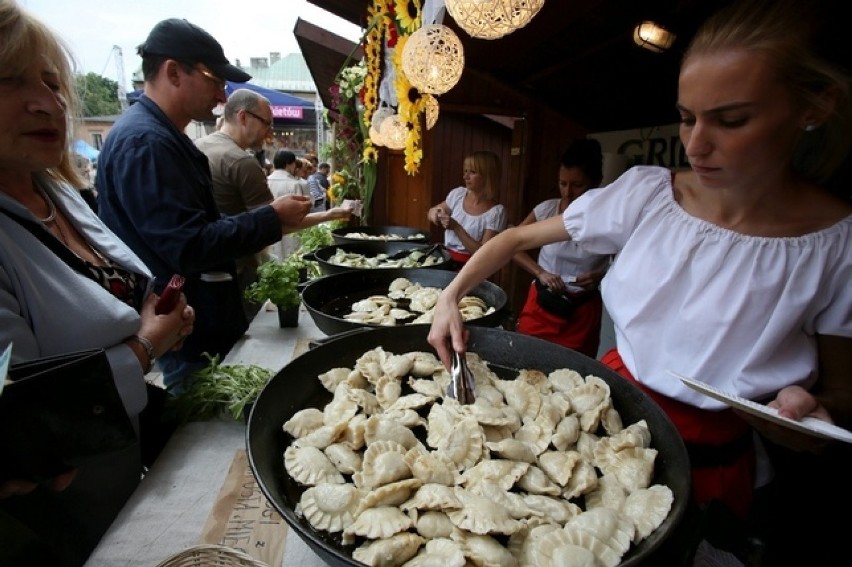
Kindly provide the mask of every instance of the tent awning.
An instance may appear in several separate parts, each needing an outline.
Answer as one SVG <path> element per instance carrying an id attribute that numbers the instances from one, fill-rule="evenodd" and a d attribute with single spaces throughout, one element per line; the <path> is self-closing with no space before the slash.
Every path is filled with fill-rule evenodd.
<path id="1" fill-rule="evenodd" d="M 84 141 L 79 139 L 76 139 L 72 147 L 73 151 L 77 154 L 91 161 L 95 161 L 99 154 L 99 150 L 98 150 Z"/>

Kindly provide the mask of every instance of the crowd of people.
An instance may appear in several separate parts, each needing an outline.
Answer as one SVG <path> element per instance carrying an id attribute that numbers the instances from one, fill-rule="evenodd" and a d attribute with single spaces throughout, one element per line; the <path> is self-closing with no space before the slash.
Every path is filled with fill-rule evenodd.
<path id="1" fill-rule="evenodd" d="M 439 298 L 428 340 L 446 365 L 468 346 L 457 302 L 476 285 L 512 260 L 533 277 L 515 329 L 597 358 L 604 305 L 615 323 L 616 345 L 599 360 L 645 393 L 667 413 L 685 442 L 692 463 L 692 505 L 678 549 L 663 549 L 666 564 L 690 564 L 703 543 L 728 551 L 744 561 L 755 555 L 754 540 L 766 542 L 770 562 L 792 557 L 789 542 L 814 527 L 779 520 L 781 503 L 807 479 L 816 498 L 829 501 L 832 487 L 844 483 L 838 463 L 849 454 L 833 445 L 733 410 L 688 388 L 667 371 L 696 377 L 732 394 L 765 402 L 786 418 L 814 418 L 852 427 L 852 285 L 852 206 L 849 189 L 833 181 L 852 144 L 849 73 L 818 47 L 823 22 L 811 3 L 741 1 L 707 20 L 682 58 L 676 105 L 689 171 L 638 165 L 603 187 L 601 144 L 580 138 L 564 150 L 557 177 L 559 196 L 538 203 L 517 226 L 509 227 L 507 209 L 496 200 L 503 166 L 492 151 L 475 151 L 463 159 L 462 183 L 428 211 L 426 220 L 440 229 L 458 273 Z M 245 82 L 251 77 L 227 60 L 219 43 L 204 30 L 181 18 L 160 21 L 140 46 L 145 94 L 115 122 L 98 158 L 96 208 L 79 193 L 89 185 L 72 160 L 70 132 L 79 104 L 74 86 L 73 57 L 64 41 L 11 0 L 0 0 L 0 313 L 0 348 L 12 344 L 12 364 L 88 349 L 104 349 L 126 413 L 144 442 L 141 415 L 150 395 L 144 377 L 157 363 L 169 394 L 191 387 L 190 376 L 209 363 L 206 355 L 225 357 L 259 308 L 243 297 L 269 253 L 282 258 L 294 251 L 292 232 L 329 220 L 349 218 L 351 209 L 327 203 L 329 164 L 277 150 L 268 172 L 256 154 L 274 123 L 268 99 L 244 88 L 225 97 L 225 81 Z M 51 479 L 8 478 L 0 464 L 0 564 L 81 565 L 141 477 L 143 451 L 139 442 L 128 450 L 100 457 Z M 187 280 L 176 306 L 163 314 L 154 305 L 173 273 Z M 225 108 L 217 131 L 192 142 L 183 132 L 191 120 L 211 121 L 218 106 Z M 796 502 L 800 507 L 820 514 L 826 506 Z M 825 546 L 818 557 L 830 557 L 837 547 Z M 743 526 L 737 537 L 730 537 L 731 526 Z"/>

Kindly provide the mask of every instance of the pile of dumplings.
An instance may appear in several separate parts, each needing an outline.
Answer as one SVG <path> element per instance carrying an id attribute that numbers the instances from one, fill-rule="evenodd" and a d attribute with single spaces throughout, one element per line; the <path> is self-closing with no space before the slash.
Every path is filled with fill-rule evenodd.
<path id="1" fill-rule="evenodd" d="M 414 249 L 406 256 L 400 259 L 390 259 L 388 253 L 379 253 L 375 257 L 353 252 L 348 252 L 342 248 L 337 248 L 334 253 L 327 260 L 330 264 L 362 269 L 385 268 L 412 268 L 433 266 L 444 262 L 444 257 L 439 253 L 433 253 L 424 257 L 424 252 L 420 249 Z"/>
<path id="2" fill-rule="evenodd" d="M 401 235 L 395 233 L 379 234 L 373 235 L 362 232 L 352 232 L 342 235 L 346 238 L 357 240 L 376 240 L 391 241 L 414 240 L 422 240 L 429 237 L 425 234 L 419 233 L 407 236 Z"/>
<path id="3" fill-rule="evenodd" d="M 428 324 L 432 322 L 435 306 L 442 289 L 423 285 L 401 277 L 395 279 L 390 283 L 387 296 L 375 295 L 353 303 L 351 307 L 352 311 L 344 315 L 343 318 L 354 323 L 393 326 L 399 324 Z M 495 308 L 487 305 L 485 301 L 478 297 L 467 295 L 459 301 L 458 306 L 463 320 L 467 321 L 483 317 L 494 312 Z M 401 305 L 408 305 L 407 310 Z"/>
<path id="4" fill-rule="evenodd" d="M 651 434 L 644 419 L 625 427 L 612 403 L 608 384 L 598 377 L 561 368 L 548 374 L 526 368 L 513 380 L 500 379 L 476 353 L 467 353 L 468 364 L 475 377 L 476 402 L 466 406 L 444 396 L 451 377 L 435 355 L 427 352 L 389 353 L 379 346 L 360 355 L 353 368 L 334 368 L 317 377 L 334 398 L 323 409 L 309 408 L 298 411 L 282 427 L 294 439 L 284 452 L 285 469 L 292 479 L 306 487 L 295 510 L 316 529 L 340 534 L 343 545 L 354 546 L 353 559 L 368 565 L 443 566 L 616 566 L 631 547 L 650 535 L 668 517 L 674 497 L 669 486 L 651 484 L 657 451 L 651 447 Z"/>

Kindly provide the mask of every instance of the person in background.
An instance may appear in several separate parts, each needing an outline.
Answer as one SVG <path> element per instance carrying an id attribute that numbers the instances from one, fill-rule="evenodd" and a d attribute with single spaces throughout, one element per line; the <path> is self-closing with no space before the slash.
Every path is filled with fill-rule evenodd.
<path id="1" fill-rule="evenodd" d="M 602 302 L 598 288 L 609 264 L 610 255 L 588 253 L 575 240 L 543 245 L 539 252 L 537 261 L 524 251 L 518 252 L 513 259 L 535 278 L 530 286 L 527 299 L 520 313 L 515 331 L 545 339 L 595 358 L 599 348 L 602 314 Z M 563 154 L 558 174 L 559 198 L 549 199 L 537 205 L 519 226 L 523 226 L 562 214 L 569 204 L 590 189 L 599 186 L 602 178 L 602 153 L 600 143 L 593 139 L 581 139 L 575 141 Z M 560 295 L 570 299 L 569 308 Z M 540 295 L 546 295 L 549 300 L 539 301 Z"/>
<path id="2" fill-rule="evenodd" d="M 280 239 L 283 232 L 297 228 L 310 208 L 310 198 L 293 196 L 278 199 L 247 212 L 222 217 L 213 197 L 213 183 L 208 159 L 183 132 L 191 120 L 208 121 L 213 119 L 213 109 L 226 102 L 224 81 L 246 82 L 251 76 L 228 62 L 219 43 L 204 30 L 183 19 L 167 19 L 156 24 L 138 50 L 145 81 L 144 94 L 115 122 L 100 153 L 97 180 L 100 218 L 149 266 L 159 282 L 166 283 L 174 272 L 186 277 L 185 294 L 197 313 L 195 331 L 180 351 L 163 355 L 158 361 L 167 388 L 175 394 L 185 389 L 192 373 L 211 364 L 206 355 L 223 358 L 248 327 L 237 278 L 235 260 L 258 251 Z"/>
<path id="3" fill-rule="evenodd" d="M 451 190 L 444 201 L 430 208 L 427 214 L 429 222 L 445 230 L 444 243 L 450 255 L 457 265 L 463 265 L 480 247 L 507 227 L 507 214 L 504 206 L 497 203 L 494 197 L 500 182 L 501 164 L 497 155 L 489 151 L 477 151 L 463 159 L 463 177 L 464 185 Z"/>
<path id="4" fill-rule="evenodd" d="M 300 180 L 306 181 L 314 171 L 314 168 L 311 162 L 304 157 L 297 158 L 298 165 L 295 174 Z"/>
<path id="5" fill-rule="evenodd" d="M 273 158 L 273 165 L 274 169 L 267 179 L 268 184 L 273 196 L 296 195 L 310 197 L 310 190 L 307 182 L 303 180 L 296 174 L 300 165 L 299 159 L 291 150 L 277 150 Z"/>
<path id="6" fill-rule="evenodd" d="M 13 364 L 91 349 L 105 350 L 125 410 L 139 432 L 139 416 L 148 401 L 144 377 L 155 358 L 178 347 L 192 331 L 194 315 L 184 296 L 169 314 L 155 315 L 156 295 L 147 293 L 151 273 L 141 259 L 101 222 L 77 191 L 86 184 L 72 160 L 72 127 L 80 109 L 74 85 L 73 57 L 65 43 L 41 22 L 24 11 L 13 0 L 0 0 L 0 235 L 0 351 L 12 344 L 11 360 Z M 54 479 L 5 479 L 0 482 L 0 565 L 82 565 L 136 486 L 142 473 L 140 443 L 131 448 L 91 459 L 73 472 Z"/>
<path id="7" fill-rule="evenodd" d="M 312 212 L 318 212 L 326 210 L 326 193 L 330 185 L 329 179 L 330 165 L 324 162 L 317 166 L 317 171 L 312 174 L 308 177 L 308 181 L 309 189 L 312 200 Z"/>
<path id="8" fill-rule="evenodd" d="M 668 371 L 700 380 L 721 391 L 765 403 L 783 416 L 797 421 L 807 417 L 852 428 L 852 206 L 848 184 L 836 195 L 825 188 L 850 154 L 850 72 L 836 61 L 847 51 L 829 45 L 844 35 L 829 27 L 843 21 L 826 2 L 749 2 L 736 3 L 703 24 L 685 53 L 679 75 L 677 108 L 681 118 L 680 136 L 692 170 L 674 173 L 661 167 L 634 166 L 608 187 L 582 195 L 558 217 L 508 230 L 486 244 L 447 287 L 438 300 L 429 340 L 449 368 L 451 349 L 465 351 L 465 334 L 456 301 L 521 250 L 572 239 L 591 252 L 616 255 L 601 289 L 615 328 L 617 348 L 600 359 L 650 396 L 665 410 L 682 436 L 691 458 L 694 512 L 703 516 L 691 524 L 705 528 L 700 548 L 721 547 L 743 558 L 759 551 L 767 564 L 834 564 L 846 554 L 846 526 L 829 519 L 831 509 L 846 509 L 851 501 L 848 480 L 849 445 L 823 439 L 741 412 L 688 387 Z M 774 480 L 760 473 L 774 467 Z M 768 453 L 756 452 L 755 438 Z"/>
<path id="9" fill-rule="evenodd" d="M 299 158 L 292 152 L 288 150 L 278 150 L 273 158 L 274 171 L 267 179 L 272 194 L 276 197 L 291 195 L 309 196 L 310 192 L 307 182 L 297 177 L 295 173 Z M 350 207 L 337 206 L 330 209 L 309 213 L 299 228 L 304 228 L 331 220 L 348 220 L 352 212 Z M 273 255 L 282 260 L 297 250 L 300 245 L 295 235 L 289 234 L 283 236 L 277 244 L 271 248 Z"/>
<path id="10" fill-rule="evenodd" d="M 213 196 L 219 211 L 226 215 L 236 215 L 270 204 L 273 199 L 264 173 L 255 158 L 245 150 L 261 146 L 272 127 L 272 112 L 269 101 L 261 95 L 248 89 L 237 89 L 229 97 L 224 107 L 223 124 L 219 130 L 196 140 L 195 145 L 208 157 L 213 185 Z M 237 279 L 241 293 L 257 279 L 257 268 L 265 259 L 264 250 L 257 250 L 253 253 L 236 259 Z M 243 308 L 249 321 L 254 318 L 261 306 L 251 302 L 243 296 L 242 300 Z"/>

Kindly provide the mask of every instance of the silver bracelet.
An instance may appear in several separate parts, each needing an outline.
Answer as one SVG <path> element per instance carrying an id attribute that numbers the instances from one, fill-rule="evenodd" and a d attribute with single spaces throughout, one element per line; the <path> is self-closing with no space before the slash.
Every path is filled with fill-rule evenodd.
<path id="1" fill-rule="evenodd" d="M 143 348 L 148 358 L 148 367 L 145 371 L 145 373 L 149 372 L 153 366 L 155 361 L 154 348 L 153 343 L 147 338 L 142 336 L 136 335 L 132 335 L 130 339 L 140 344 Z"/>

